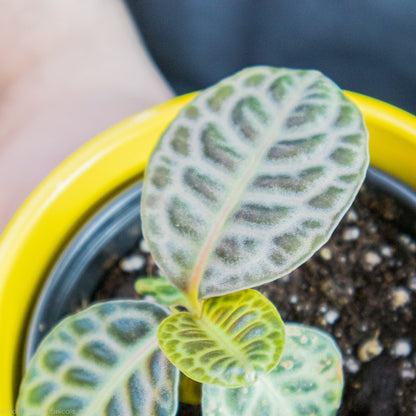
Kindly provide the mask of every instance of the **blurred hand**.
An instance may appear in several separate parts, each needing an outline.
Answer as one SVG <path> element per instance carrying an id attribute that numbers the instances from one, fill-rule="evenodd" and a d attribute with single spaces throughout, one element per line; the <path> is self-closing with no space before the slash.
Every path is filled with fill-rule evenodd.
<path id="1" fill-rule="evenodd" d="M 0 147 L 0 233 L 19 206 L 40 181 L 57 165 L 81 145 L 100 132 L 118 121 L 141 110 L 171 98 L 173 94 L 148 55 L 121 0 L 2 0 L 0 4 Z"/>

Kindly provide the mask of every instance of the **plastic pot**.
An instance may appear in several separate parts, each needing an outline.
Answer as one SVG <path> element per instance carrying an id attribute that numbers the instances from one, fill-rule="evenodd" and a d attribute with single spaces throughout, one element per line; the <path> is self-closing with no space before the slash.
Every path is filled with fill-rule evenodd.
<path id="1" fill-rule="evenodd" d="M 26 331 L 36 301 L 48 276 L 54 277 L 59 269 L 70 266 L 68 254 L 77 250 L 77 244 L 81 241 L 85 242 L 96 233 L 89 250 L 78 245 L 78 254 L 84 256 L 84 272 L 94 274 L 97 263 L 91 260 L 110 241 L 117 245 L 121 238 L 111 234 L 118 227 L 122 227 L 118 221 L 135 221 L 137 214 L 127 214 L 115 221 L 106 215 L 117 208 L 123 209 L 118 204 L 125 198 L 138 209 L 137 187 L 126 191 L 128 187 L 140 180 L 149 155 L 162 131 L 183 105 L 191 99 L 193 95 L 187 95 L 146 111 L 115 126 L 99 136 L 78 151 L 48 177 L 24 204 L 4 233 L 0 242 L 0 326 L 3 341 L 0 345 L 0 412 L 10 411 L 13 407 L 21 374 Z M 416 117 L 384 103 L 358 94 L 348 93 L 364 113 L 370 133 L 370 152 L 372 165 L 385 171 L 411 186 L 416 187 Z M 71 275 L 64 285 L 60 284 L 56 293 L 66 293 L 65 301 L 57 302 L 55 306 L 65 313 L 65 302 L 71 302 L 74 286 L 73 277 L 80 269 L 72 269 Z M 135 235 L 124 236 L 118 248 L 121 255 L 125 244 L 134 243 Z M 91 290 L 94 284 L 91 280 L 85 289 Z M 122 197 L 114 200 L 115 194 Z M 48 283 L 49 290 L 54 283 Z M 79 261 L 77 267 L 83 267 Z"/>

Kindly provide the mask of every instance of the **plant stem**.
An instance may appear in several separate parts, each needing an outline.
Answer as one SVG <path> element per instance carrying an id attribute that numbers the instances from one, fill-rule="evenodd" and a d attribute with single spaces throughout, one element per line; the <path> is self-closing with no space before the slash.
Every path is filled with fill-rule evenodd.
<path id="1" fill-rule="evenodd" d="M 188 293 L 185 295 L 188 301 L 189 307 L 190 312 L 194 315 L 198 317 L 200 317 L 202 313 L 202 309 L 203 301 L 199 300 L 197 295 Z"/>

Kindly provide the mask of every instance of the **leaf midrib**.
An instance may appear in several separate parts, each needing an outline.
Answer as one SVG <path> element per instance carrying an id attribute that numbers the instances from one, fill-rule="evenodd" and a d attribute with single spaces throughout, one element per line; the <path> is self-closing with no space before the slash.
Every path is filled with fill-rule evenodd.
<path id="1" fill-rule="evenodd" d="M 276 121 L 272 123 L 268 130 L 274 133 L 265 135 L 266 137 L 256 156 L 253 157 L 246 172 L 240 180 L 236 180 L 230 188 L 234 189 L 219 210 L 219 214 L 214 222 L 214 226 L 207 236 L 197 257 L 199 260 L 194 267 L 194 271 L 191 276 L 189 287 L 189 293 L 195 298 L 199 298 L 199 288 L 201 280 L 203 276 L 209 259 L 215 244 L 220 235 L 220 231 L 240 201 L 245 192 L 253 173 L 258 165 L 259 165 L 275 136 L 279 135 L 282 123 L 292 111 L 295 106 L 298 102 L 298 97 L 303 95 L 305 89 L 315 82 L 319 75 L 317 75 L 312 78 L 304 82 L 299 88 L 298 94 L 294 95 L 287 106 L 286 110 L 282 112 L 281 116 L 276 118 Z"/>
<path id="2" fill-rule="evenodd" d="M 116 389 L 121 386 L 123 381 L 130 375 L 132 374 L 132 369 L 136 370 L 139 362 L 144 360 L 158 345 L 157 335 L 155 333 L 143 347 L 133 354 L 131 358 L 126 360 L 123 364 L 120 371 L 116 371 L 115 377 L 112 377 L 109 382 L 105 384 L 103 388 L 101 388 L 96 396 L 82 412 L 79 416 L 90 416 L 99 409 L 101 409 L 109 402 L 102 399 L 104 398 L 109 398 Z"/>
<path id="3" fill-rule="evenodd" d="M 283 395 L 280 389 L 276 389 L 269 378 L 269 375 L 267 375 L 261 379 L 260 382 L 263 386 L 266 393 L 270 397 L 272 404 L 273 402 L 280 403 L 284 403 L 284 409 L 285 411 L 284 416 L 295 416 L 293 412 L 294 408 L 289 404 L 294 403 L 287 399 L 287 396 Z M 287 413 L 287 409 L 291 410 L 290 414 Z M 280 405 L 279 408 L 280 410 Z"/>
<path id="4" fill-rule="evenodd" d="M 209 319 L 206 319 L 205 315 L 201 315 L 203 316 L 197 320 L 201 323 L 201 325 L 204 329 L 215 342 L 219 343 L 223 350 L 233 357 L 236 357 L 243 365 L 249 372 L 254 370 L 250 362 L 244 354 L 239 350 L 237 346 L 227 335 L 221 328 L 212 323 Z M 228 387 L 237 387 L 240 385 L 231 385 Z"/>

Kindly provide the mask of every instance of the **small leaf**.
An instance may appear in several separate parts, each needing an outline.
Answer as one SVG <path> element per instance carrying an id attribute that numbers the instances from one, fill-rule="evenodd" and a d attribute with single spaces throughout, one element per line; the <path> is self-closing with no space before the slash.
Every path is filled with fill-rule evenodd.
<path id="1" fill-rule="evenodd" d="M 246 69 L 201 92 L 179 114 L 162 136 L 148 163 L 142 198 L 143 231 L 154 259 L 175 286 L 185 292 L 193 303 L 198 298 L 206 298 L 256 286 L 286 275 L 305 261 L 326 242 L 358 192 L 368 165 L 368 134 L 360 111 L 333 82 L 317 71 L 303 71 L 263 66 Z"/>
<path id="2" fill-rule="evenodd" d="M 284 326 L 279 314 L 273 304 L 258 292 L 250 289 L 223 296 L 211 298 L 204 301 L 201 317 L 197 317 L 187 312 L 178 313 L 164 320 L 160 326 L 158 335 L 160 347 L 171 361 L 177 367 L 187 376 L 199 382 L 227 386 L 238 386 L 252 384 L 262 375 L 271 370 L 277 363 L 283 350 L 284 342 Z"/>
<path id="3" fill-rule="evenodd" d="M 157 334 L 158 325 L 168 314 L 165 309 L 153 303 L 140 301 L 111 301 L 96 304 L 65 319 L 53 329 L 41 344 L 31 362 L 21 385 L 17 408 L 17 414 L 35 416 L 69 413 L 79 416 L 99 416 L 133 414 L 137 416 L 159 415 L 167 416 L 176 414 L 178 402 L 178 371 L 166 358 L 158 347 Z"/>
<path id="4" fill-rule="evenodd" d="M 135 284 L 135 289 L 137 293 L 143 296 L 151 296 L 156 299 L 157 303 L 167 306 L 174 306 L 178 305 L 187 306 L 188 302 L 183 293 L 176 288 L 164 277 L 140 277 Z"/>
<path id="5" fill-rule="evenodd" d="M 263 377 L 254 385 L 247 387 L 233 389 L 208 385 L 203 386 L 202 406 L 203 414 L 207 416 L 315 416 L 335 416 L 341 402 L 343 386 L 342 361 L 341 353 L 332 338 L 324 332 L 315 328 L 296 324 L 286 324 L 286 343 L 282 357 L 278 367 Z"/>

